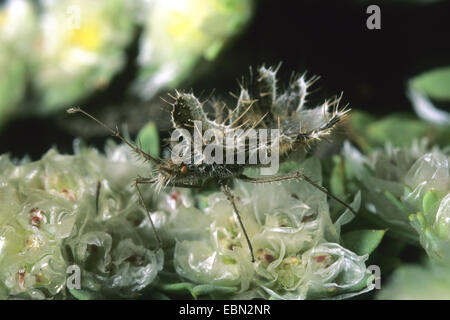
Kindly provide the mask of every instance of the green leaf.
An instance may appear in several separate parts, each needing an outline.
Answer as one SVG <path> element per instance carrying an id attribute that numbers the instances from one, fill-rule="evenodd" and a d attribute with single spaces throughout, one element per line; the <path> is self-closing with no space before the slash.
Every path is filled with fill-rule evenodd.
<path id="1" fill-rule="evenodd" d="M 440 204 L 440 200 L 441 200 L 437 193 L 434 189 L 432 189 L 425 193 L 422 203 L 423 211 L 424 215 L 429 223 L 432 224 L 434 220 Z"/>
<path id="2" fill-rule="evenodd" d="M 199 299 L 197 297 L 211 294 L 215 294 L 224 295 L 233 293 L 237 291 L 238 289 L 234 287 L 226 287 L 214 285 L 204 284 L 200 285 L 196 285 L 192 283 L 186 282 L 182 282 L 180 283 L 176 283 L 160 285 L 159 288 L 163 291 L 167 293 L 178 294 L 182 295 L 188 293 L 195 299 Z"/>
<path id="3" fill-rule="evenodd" d="M 236 292 L 239 290 L 235 287 L 226 287 L 222 286 L 212 285 L 204 284 L 206 285 L 198 285 L 192 290 L 192 294 L 194 298 L 196 298 L 203 295 L 214 294 L 231 294 Z"/>
<path id="4" fill-rule="evenodd" d="M 293 161 L 288 161 L 280 164 L 279 171 L 280 174 L 284 174 L 289 173 L 293 171 L 299 170 L 301 167 L 301 162 Z"/>
<path id="5" fill-rule="evenodd" d="M 366 130 L 368 126 L 376 120 L 374 116 L 367 112 L 358 110 L 355 110 L 350 113 L 349 120 L 352 134 L 352 138 L 357 145 L 362 149 L 366 151 L 370 150 L 371 148 L 369 141 L 367 139 Z"/>
<path id="6" fill-rule="evenodd" d="M 429 71 L 417 76 L 411 80 L 411 83 L 414 88 L 426 94 L 430 97 L 434 99 L 441 100 L 450 100 L 450 66 L 440 68 Z"/>
<path id="7" fill-rule="evenodd" d="M 345 169 L 345 165 L 342 157 L 335 155 L 333 158 L 334 166 L 331 173 L 330 180 L 330 189 L 332 194 L 342 199 L 345 199 L 347 194 L 346 188 Z"/>
<path id="8" fill-rule="evenodd" d="M 150 122 L 144 126 L 140 131 L 137 137 L 137 144 L 143 151 L 148 153 L 154 157 L 159 157 L 160 153 L 160 144 L 158 131 L 155 122 Z"/>
<path id="9" fill-rule="evenodd" d="M 410 212 L 408 210 L 404 204 L 394 195 L 390 192 L 390 191 L 386 190 L 384 192 L 385 197 L 400 211 L 402 211 L 405 215 L 409 215 Z"/>
<path id="10" fill-rule="evenodd" d="M 345 247 L 359 255 L 369 254 L 373 252 L 377 248 L 381 241 L 386 231 L 387 230 L 357 230 L 344 234 L 342 237 Z"/>
<path id="11" fill-rule="evenodd" d="M 395 146 L 410 146 L 413 140 L 419 138 L 429 135 L 432 127 L 426 123 L 416 119 L 410 118 L 410 114 L 393 114 L 369 125 L 366 129 L 367 134 L 369 139 L 377 144 L 382 145 L 389 141 Z"/>
<path id="12" fill-rule="evenodd" d="M 76 299 L 81 300 L 96 300 L 101 298 L 100 296 L 90 291 L 85 290 L 69 289 L 69 291 Z"/>
<path id="13" fill-rule="evenodd" d="M 350 116 L 350 129 L 352 142 L 356 144 L 361 149 L 366 152 L 370 152 L 372 149 L 383 146 L 388 142 L 396 146 L 409 147 L 414 140 L 426 137 L 430 142 L 430 144 L 437 144 L 443 146 L 447 146 L 449 142 L 448 138 L 450 133 L 450 129 L 446 127 L 432 125 L 417 118 L 414 114 L 408 113 L 394 113 L 379 119 L 371 116 L 364 112 L 354 111 Z"/>
<path id="14" fill-rule="evenodd" d="M 376 121 L 376 120 L 377 119 L 368 112 L 359 110 L 355 110 L 350 113 L 349 119 L 351 126 L 355 131 L 363 133 L 368 125 Z"/>
<path id="15" fill-rule="evenodd" d="M 158 300 L 170 300 L 170 297 L 169 297 L 163 293 L 156 290 L 149 290 L 149 291 L 148 295 L 144 297 L 144 299 L 151 298 L 149 299 Z"/>
<path id="16" fill-rule="evenodd" d="M 193 295 L 193 288 L 196 286 L 192 283 L 186 282 L 179 282 L 181 283 L 164 284 L 159 286 L 159 288 L 163 291 L 168 293 L 183 294 L 189 293 L 189 294 Z"/>

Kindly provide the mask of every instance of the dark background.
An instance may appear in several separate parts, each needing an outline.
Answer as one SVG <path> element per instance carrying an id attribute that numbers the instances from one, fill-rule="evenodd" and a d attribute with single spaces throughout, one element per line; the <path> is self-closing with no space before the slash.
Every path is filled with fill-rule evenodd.
<path id="1" fill-rule="evenodd" d="M 293 71 L 300 72 L 307 70 L 309 75 L 320 75 L 321 79 L 314 87 L 318 91 L 309 98 L 312 103 L 319 102 L 332 95 L 344 92 L 344 103 L 349 103 L 351 108 L 365 110 L 378 115 L 394 112 L 413 112 L 405 94 L 405 86 L 408 79 L 417 74 L 436 67 L 450 64 L 450 3 L 446 1 L 437 4 L 411 6 L 372 2 L 381 6 L 381 30 L 367 30 L 366 25 L 366 9 L 369 4 L 363 4 L 359 1 L 314 0 L 306 1 L 283 1 L 259 0 L 254 17 L 244 32 L 233 41 L 218 57 L 213 63 L 202 61 L 198 65 L 196 77 L 188 79 L 180 87 L 193 89 L 195 93 L 203 93 L 206 98 L 215 88 L 215 94 L 229 97 L 228 92 L 237 90 L 237 80 L 243 75 L 247 75 L 249 66 L 267 65 L 283 63 L 280 74 L 286 82 Z M 18 118 L 0 133 L 0 153 L 9 152 L 16 157 L 30 155 L 32 159 L 37 159 L 53 145 L 63 152 L 72 153 L 72 141 L 75 136 L 80 136 L 92 144 L 101 147 L 107 134 L 90 121 L 73 116 L 68 118 L 63 110 L 50 118 Z M 145 103 L 138 101 L 127 93 L 127 86 L 136 74 L 135 59 L 137 52 L 137 40 L 128 49 L 129 63 L 123 72 L 119 74 L 106 91 L 99 92 L 76 104 L 85 108 L 110 124 L 127 122 L 132 133 L 149 120 L 155 120 L 162 131 L 167 128 L 167 118 L 169 107 L 156 98 L 152 101 Z M 159 96 L 166 95 L 163 90 Z"/>

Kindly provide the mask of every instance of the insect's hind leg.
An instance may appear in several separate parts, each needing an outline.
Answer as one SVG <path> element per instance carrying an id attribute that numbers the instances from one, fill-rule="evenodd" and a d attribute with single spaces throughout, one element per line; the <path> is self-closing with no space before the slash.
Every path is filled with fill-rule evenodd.
<path id="1" fill-rule="evenodd" d="M 161 248 L 162 244 L 161 240 L 159 236 L 153 221 L 151 217 L 150 212 L 147 207 L 144 200 L 142 193 L 139 187 L 139 184 L 151 184 L 156 182 L 156 179 L 148 178 L 141 178 L 139 177 L 134 180 L 133 184 L 137 191 L 141 204 L 145 210 L 150 222 L 155 235 L 155 237 L 157 241 L 157 246 L 155 250 L 156 251 L 157 251 Z"/>
<path id="2" fill-rule="evenodd" d="M 223 184 L 222 186 L 222 190 L 231 204 L 233 208 L 233 210 L 236 215 L 238 219 L 238 221 L 246 239 L 251 255 L 252 262 L 255 262 L 254 254 L 252 245 L 247 233 L 240 215 L 235 202 L 234 197 L 228 185 L 227 184 Z"/>
<path id="3" fill-rule="evenodd" d="M 329 197 L 341 204 L 349 210 L 356 216 L 356 211 L 349 205 L 331 193 L 325 188 L 321 186 L 316 183 L 310 178 L 299 171 L 295 171 L 287 174 L 272 177 L 264 178 L 257 178 L 249 177 L 243 174 L 237 177 L 239 179 L 245 182 L 256 183 L 265 183 L 276 182 L 294 179 L 300 179 L 304 180 L 319 190 L 325 193 Z"/>

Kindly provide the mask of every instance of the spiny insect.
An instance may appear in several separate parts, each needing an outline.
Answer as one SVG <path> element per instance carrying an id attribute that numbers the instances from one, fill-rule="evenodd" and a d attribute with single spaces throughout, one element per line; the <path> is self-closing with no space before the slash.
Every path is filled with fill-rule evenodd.
<path id="1" fill-rule="evenodd" d="M 275 151 L 282 162 L 298 151 L 303 152 L 309 149 L 313 142 L 327 138 L 336 126 L 347 114 L 349 109 L 339 107 L 340 97 L 336 97 L 315 108 L 305 108 L 308 89 L 318 78 L 313 78 L 307 81 L 304 76 L 293 76 L 287 88 L 279 93 L 276 75 L 279 67 L 262 67 L 258 69 L 256 80 L 251 76 L 246 87 L 241 83 L 236 106 L 230 110 L 220 99 L 211 104 L 215 112 L 212 118 L 204 110 L 204 106 L 207 101 L 201 103 L 193 93 L 175 91 L 175 95 L 169 95 L 174 101 L 168 102 L 172 107 L 171 116 L 174 132 L 178 133 L 176 137 L 189 142 L 181 151 L 172 147 L 170 159 L 160 159 L 152 156 L 122 136 L 117 127 L 114 130 L 80 108 L 69 108 L 68 113 L 82 113 L 97 122 L 130 147 L 140 158 L 155 165 L 158 173 L 153 177 L 137 177 L 134 181 L 134 185 L 155 233 L 159 250 L 161 242 L 142 195 L 139 184 L 156 184 L 157 190 L 168 186 L 188 188 L 200 188 L 212 182 L 219 185 L 232 207 L 246 240 L 253 263 L 255 261 L 252 245 L 238 210 L 231 188 L 234 179 L 252 183 L 267 183 L 295 179 L 303 179 L 356 214 L 350 206 L 330 193 L 324 188 L 299 171 L 281 175 L 254 178 L 244 174 L 244 170 L 251 167 L 262 168 L 267 167 L 267 163 L 257 163 L 248 160 L 258 152 L 264 151 L 273 152 L 268 146 L 277 145 Z M 266 144 L 253 145 L 249 140 L 249 132 L 261 129 L 277 129 L 278 134 L 269 138 Z M 231 152 L 234 160 L 241 155 L 245 161 L 223 162 L 209 161 L 203 152 L 210 145 L 215 154 Z M 192 135 L 201 135 L 200 148 L 191 153 Z M 232 136 L 235 143 L 225 145 L 224 141 L 228 135 Z M 208 131 L 213 132 L 207 139 L 201 136 Z"/>

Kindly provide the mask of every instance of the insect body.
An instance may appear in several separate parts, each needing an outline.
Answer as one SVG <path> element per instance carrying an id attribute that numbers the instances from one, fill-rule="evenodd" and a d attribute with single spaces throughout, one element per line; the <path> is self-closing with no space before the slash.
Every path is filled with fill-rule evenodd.
<path id="1" fill-rule="evenodd" d="M 220 186 L 233 208 L 248 245 L 252 261 L 254 261 L 253 249 L 239 213 L 231 189 L 234 178 L 253 183 L 265 183 L 296 179 L 303 179 L 355 213 L 351 207 L 331 194 L 323 187 L 317 184 L 310 178 L 298 171 L 283 175 L 274 175 L 256 178 L 245 176 L 244 170 L 251 167 L 264 168 L 268 166 L 267 161 L 256 161 L 258 155 L 270 153 L 271 157 L 283 161 L 298 152 L 305 152 L 314 142 L 327 137 L 348 112 L 345 108 L 339 108 L 340 97 L 327 101 L 315 108 L 305 108 L 308 89 L 317 79 L 305 80 L 304 76 L 294 77 L 287 88 L 280 93 L 277 84 L 276 74 L 279 68 L 267 68 L 263 67 L 258 68 L 258 77 L 255 81 L 251 80 L 248 88 L 241 87 L 236 106 L 232 109 L 226 108 L 225 103 L 214 102 L 215 115 L 211 118 L 204 112 L 204 105 L 192 93 L 176 92 L 169 103 L 172 107 L 171 117 L 175 142 L 184 141 L 173 146 L 170 159 L 158 159 L 148 154 L 122 136 L 117 129 L 113 130 L 80 108 L 69 108 L 68 113 L 80 112 L 99 123 L 133 149 L 138 156 L 156 166 L 157 174 L 153 177 L 139 177 L 135 179 L 134 184 L 154 230 L 160 248 L 160 241 L 139 188 L 140 184 L 154 184 L 160 189 L 169 186 L 192 188 L 200 188 L 209 183 L 214 183 Z M 255 134 L 265 130 L 276 130 L 276 135 L 266 133 L 264 143 L 255 143 Z"/>

